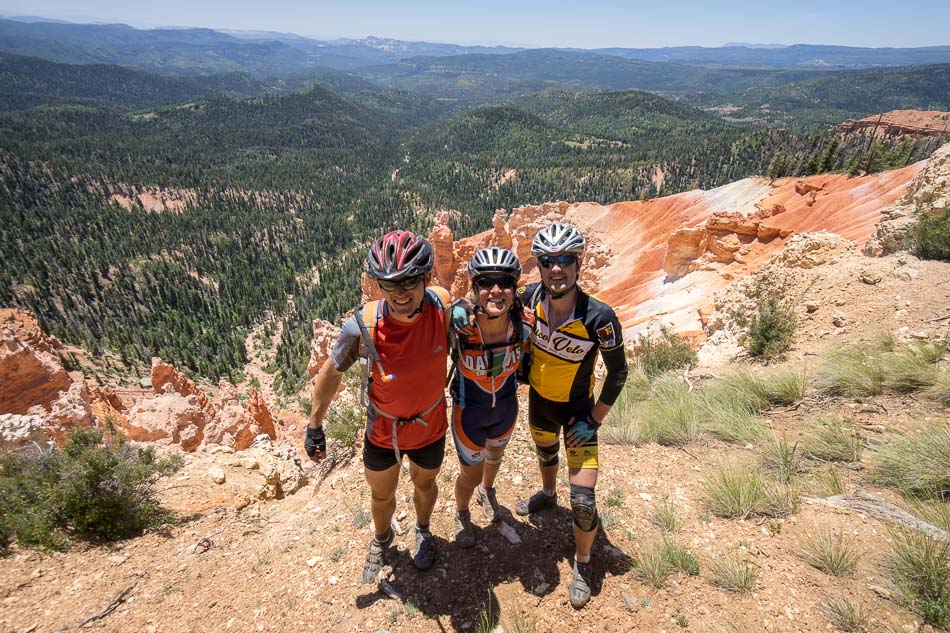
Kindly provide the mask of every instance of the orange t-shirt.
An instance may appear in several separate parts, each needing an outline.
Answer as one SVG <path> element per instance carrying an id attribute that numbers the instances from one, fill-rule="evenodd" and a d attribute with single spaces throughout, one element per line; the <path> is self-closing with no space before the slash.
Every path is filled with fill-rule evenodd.
<path id="1" fill-rule="evenodd" d="M 401 322 L 389 316 L 384 301 L 379 307 L 382 317 L 377 322 L 375 343 L 384 371 L 396 377 L 387 383 L 380 379 L 376 365 L 371 361 L 371 383 L 369 389 L 370 400 L 378 410 L 400 418 L 410 418 L 424 412 L 437 402 L 437 406 L 425 416 L 426 423 L 399 424 L 397 428 L 398 444 L 401 451 L 423 447 L 443 437 L 447 430 L 447 418 L 444 394 L 446 378 L 448 350 L 444 311 L 433 293 L 427 291 L 423 301 L 422 312 L 412 323 Z M 358 319 L 363 320 L 359 311 L 345 323 L 332 355 L 336 368 L 344 372 L 358 357 L 360 338 Z M 392 433 L 393 419 L 387 415 L 378 414 L 371 408 L 367 412 L 368 417 L 366 435 L 372 444 L 385 448 L 393 448 Z"/>

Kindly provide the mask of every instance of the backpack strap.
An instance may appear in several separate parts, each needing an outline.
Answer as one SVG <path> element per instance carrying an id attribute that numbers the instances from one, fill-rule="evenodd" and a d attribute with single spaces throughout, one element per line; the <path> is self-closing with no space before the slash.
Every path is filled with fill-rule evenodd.
<path id="1" fill-rule="evenodd" d="M 375 364 L 381 380 L 387 382 L 393 379 L 394 375 L 386 374 L 375 346 L 375 341 L 378 322 L 381 317 L 381 301 L 377 300 L 369 302 L 363 306 L 357 319 L 361 337 L 359 356 L 361 368 L 361 388 L 360 401 L 365 408 L 369 405 L 369 388 L 371 381 L 371 364 Z"/>
<path id="2" fill-rule="evenodd" d="M 444 288 L 437 286 L 429 286 L 426 290 L 431 292 L 436 298 L 438 303 L 443 311 L 446 331 L 447 335 L 450 331 L 451 327 L 451 297 L 448 291 Z"/>

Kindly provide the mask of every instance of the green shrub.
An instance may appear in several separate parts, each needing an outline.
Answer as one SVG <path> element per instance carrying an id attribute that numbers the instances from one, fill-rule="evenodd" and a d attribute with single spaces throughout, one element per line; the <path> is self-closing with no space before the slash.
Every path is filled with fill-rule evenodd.
<path id="1" fill-rule="evenodd" d="M 850 463 L 859 462 L 863 451 L 863 445 L 860 439 L 848 428 L 839 416 L 820 416 L 805 436 L 803 442 L 804 451 L 809 456 L 823 461 L 844 462 Z"/>
<path id="2" fill-rule="evenodd" d="M 768 481 L 754 465 L 740 462 L 723 462 L 715 472 L 702 481 L 702 485 L 707 498 L 706 503 L 710 511 L 721 517 L 743 519 L 753 515 L 778 517 L 790 514 L 796 510 L 798 505 L 798 494 L 792 486 Z"/>
<path id="3" fill-rule="evenodd" d="M 814 534 L 804 537 L 800 543 L 804 560 L 812 566 L 819 570 L 835 576 L 845 576 L 853 573 L 862 556 L 851 540 L 846 540 L 841 532 L 834 533 L 828 529 L 820 528 Z"/>
<path id="4" fill-rule="evenodd" d="M 950 497 L 950 422 L 937 422 L 926 426 L 916 433 L 898 436 L 886 442 L 877 449 L 874 456 L 874 479 L 878 482 L 895 488 L 906 494 L 913 495 L 924 498 L 945 499 Z"/>
<path id="5" fill-rule="evenodd" d="M 742 444 L 748 444 L 756 442 L 765 432 L 767 428 L 760 417 L 754 413 L 743 409 L 733 409 L 721 403 L 713 403 L 704 407 L 705 428 L 716 438 L 727 442 Z"/>
<path id="6" fill-rule="evenodd" d="M 947 627 L 950 623 L 950 542 L 938 541 L 914 530 L 902 530 L 893 533 L 893 548 L 884 562 L 884 569 L 897 590 L 901 602 L 920 615 L 925 623 L 940 627 Z"/>
<path id="7" fill-rule="evenodd" d="M 699 415 L 693 403 L 687 383 L 678 376 L 667 374 L 659 378 L 654 385 L 653 393 L 650 398 L 643 403 L 641 414 L 641 436 L 643 440 L 656 442 L 662 445 L 682 445 L 695 440 L 699 433 Z"/>
<path id="8" fill-rule="evenodd" d="M 335 403 L 328 408 L 325 418 L 326 432 L 327 437 L 335 440 L 348 447 L 355 446 L 359 433 L 365 425 L 365 416 L 361 409 Z"/>
<path id="9" fill-rule="evenodd" d="M 697 362 L 697 356 L 687 340 L 671 332 L 664 327 L 658 336 L 652 337 L 645 335 L 640 335 L 636 345 L 637 351 L 636 356 L 638 365 L 646 375 L 652 378 L 671 370 L 693 365 Z"/>
<path id="10" fill-rule="evenodd" d="M 909 232 L 909 237 L 913 253 L 922 259 L 950 260 L 950 207 L 946 207 L 941 211 L 934 213 L 922 213 Z"/>
<path id="11" fill-rule="evenodd" d="M 608 415 L 602 428 L 599 432 L 599 436 L 605 443 L 612 444 L 626 445 L 636 443 L 639 437 L 639 427 L 635 409 L 637 405 L 649 396 L 651 388 L 650 380 L 639 366 L 634 365 L 629 368 L 628 378 L 620 395 L 615 402 Z"/>
<path id="12" fill-rule="evenodd" d="M 36 455 L 7 454 L 0 457 L 0 530 L 8 538 L 14 535 L 20 544 L 59 549 L 66 545 L 70 533 L 116 540 L 134 535 L 165 517 L 154 491 L 155 480 L 176 470 L 181 466 L 180 456 L 157 458 L 153 448 L 140 449 L 129 446 L 117 431 L 81 428 L 74 431 L 62 449 Z"/>
<path id="13" fill-rule="evenodd" d="M 938 375 L 935 384 L 928 390 L 926 395 L 945 407 L 950 407 L 950 370 L 942 369 Z"/>
<path id="14" fill-rule="evenodd" d="M 749 333 L 747 345 L 750 354 L 754 357 L 770 360 L 781 356 L 790 349 L 793 342 L 796 326 L 794 313 L 782 304 L 779 293 L 771 292 L 764 295 L 760 294 L 758 298 L 758 309 L 749 322 Z"/>
<path id="15" fill-rule="evenodd" d="M 699 563 L 695 556 L 686 548 L 667 539 L 661 539 L 645 543 L 640 550 L 632 559 L 632 567 L 640 578 L 645 582 L 657 588 L 662 587 L 672 571 L 679 569 L 689 575 L 697 575 L 699 571 Z"/>
<path id="16" fill-rule="evenodd" d="M 680 515 L 671 497 L 667 496 L 655 505 L 652 522 L 659 527 L 662 532 L 674 532 L 680 529 L 682 522 Z"/>

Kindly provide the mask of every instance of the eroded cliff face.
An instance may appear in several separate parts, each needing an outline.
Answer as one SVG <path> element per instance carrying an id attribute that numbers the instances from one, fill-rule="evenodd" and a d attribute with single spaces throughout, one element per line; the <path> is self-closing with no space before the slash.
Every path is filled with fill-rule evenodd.
<path id="1" fill-rule="evenodd" d="M 860 132 L 878 137 L 925 136 L 932 136 L 945 135 L 950 129 L 950 113 L 938 111 L 904 110 L 895 110 L 879 115 L 875 115 L 859 120 L 847 120 L 837 126 L 837 131 L 844 134 L 856 132 Z"/>
<path id="2" fill-rule="evenodd" d="M 656 325 L 665 325 L 684 335 L 704 339 L 701 311 L 709 311 L 715 293 L 739 278 L 752 273 L 782 249 L 793 234 L 829 231 L 863 248 L 885 211 L 906 194 L 926 161 L 905 168 L 861 177 L 832 174 L 775 180 L 748 178 L 708 191 L 696 190 L 652 200 L 603 205 L 555 203 L 517 208 L 506 217 L 503 210 L 496 213 L 493 230 L 451 243 L 443 217 L 438 218 L 432 237 L 439 264 L 438 280 L 459 295 L 469 288 L 464 269 L 471 254 L 481 246 L 510 244 L 523 263 L 526 282 L 537 278 L 536 264 L 530 255 L 530 244 L 536 232 L 551 221 L 565 221 L 574 224 L 587 235 L 589 246 L 582 271 L 581 286 L 613 305 L 629 337 Z"/>

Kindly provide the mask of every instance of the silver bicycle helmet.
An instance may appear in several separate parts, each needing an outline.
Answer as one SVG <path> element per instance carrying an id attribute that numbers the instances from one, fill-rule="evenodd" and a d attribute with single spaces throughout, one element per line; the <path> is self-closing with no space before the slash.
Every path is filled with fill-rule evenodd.
<path id="1" fill-rule="evenodd" d="M 576 255 L 582 255 L 585 249 L 586 241 L 582 233 L 572 225 L 559 223 L 552 223 L 538 232 L 532 241 L 531 252 L 536 257 L 544 255 L 563 253 L 572 253 Z"/>
<path id="2" fill-rule="evenodd" d="M 498 247 L 488 247 L 476 251 L 469 262 L 468 273 L 473 280 L 479 277 L 492 274 L 501 274 L 509 276 L 517 281 L 521 277 L 522 269 L 518 258 L 511 250 Z"/>
<path id="3" fill-rule="evenodd" d="M 427 240 L 409 231 L 394 230 L 378 238 L 371 246 L 367 260 L 367 272 L 370 277 L 376 279 L 388 280 L 419 275 L 431 270 L 434 263 L 434 255 L 432 246 Z"/>

